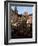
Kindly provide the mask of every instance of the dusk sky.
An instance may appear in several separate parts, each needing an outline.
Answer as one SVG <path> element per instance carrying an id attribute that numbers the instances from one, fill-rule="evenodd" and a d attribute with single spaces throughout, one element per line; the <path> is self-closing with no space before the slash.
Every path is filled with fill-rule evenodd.
<path id="1" fill-rule="evenodd" d="M 32 14 L 32 7 L 21 6 L 17 6 L 18 14 L 24 14 L 24 12 L 29 12 L 27 13 Z M 11 6 L 11 9 L 14 10 L 15 6 Z"/>

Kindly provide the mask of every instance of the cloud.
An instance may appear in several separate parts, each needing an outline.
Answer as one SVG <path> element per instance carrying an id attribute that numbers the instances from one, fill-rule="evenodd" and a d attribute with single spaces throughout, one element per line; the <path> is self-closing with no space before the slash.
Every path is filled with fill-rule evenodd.
<path id="1" fill-rule="evenodd" d="M 30 15 L 32 12 L 32 7 L 21 6 L 17 6 L 18 14 L 23 14 L 24 12 L 28 12 Z M 11 9 L 14 10 L 15 10 L 15 6 L 11 6 Z"/>

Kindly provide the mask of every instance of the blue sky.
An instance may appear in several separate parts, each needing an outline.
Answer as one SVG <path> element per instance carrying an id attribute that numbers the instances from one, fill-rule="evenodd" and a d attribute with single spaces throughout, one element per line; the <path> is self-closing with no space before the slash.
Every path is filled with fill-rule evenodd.
<path id="1" fill-rule="evenodd" d="M 17 6 L 18 14 L 24 14 L 24 12 L 28 12 L 30 15 L 32 12 L 32 7 L 21 6 Z M 14 10 L 15 6 L 11 6 L 12 10 Z"/>

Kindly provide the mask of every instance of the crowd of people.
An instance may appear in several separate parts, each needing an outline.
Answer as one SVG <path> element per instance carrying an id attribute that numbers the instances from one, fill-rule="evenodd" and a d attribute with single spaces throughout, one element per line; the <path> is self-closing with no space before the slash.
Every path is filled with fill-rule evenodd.
<path id="1" fill-rule="evenodd" d="M 26 12 L 25 11 L 24 15 L 20 15 L 17 13 L 16 13 L 13 15 L 12 13 L 11 18 L 11 34 L 12 38 L 32 38 L 32 16 Z"/>

